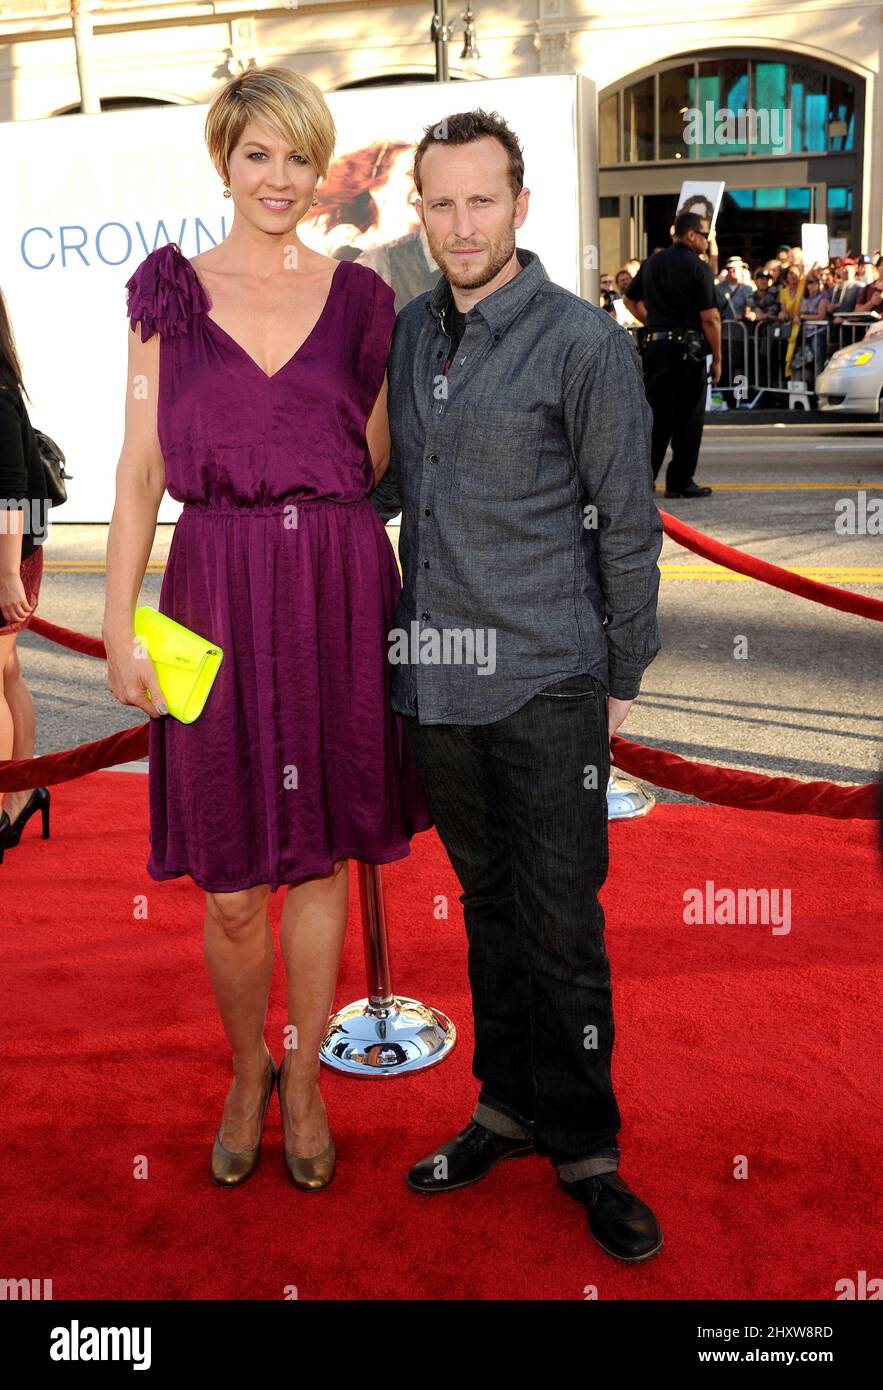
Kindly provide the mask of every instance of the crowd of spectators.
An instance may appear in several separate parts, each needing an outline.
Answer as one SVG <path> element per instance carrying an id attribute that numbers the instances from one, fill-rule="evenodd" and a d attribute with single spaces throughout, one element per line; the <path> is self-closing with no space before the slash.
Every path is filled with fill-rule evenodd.
<path id="1" fill-rule="evenodd" d="M 883 254 L 879 251 L 806 265 L 801 248 L 781 245 L 771 259 L 751 270 L 740 256 L 731 256 L 719 270 L 715 251 L 708 257 L 715 275 L 715 289 L 722 326 L 735 322 L 745 324 L 746 331 L 723 328 L 723 360 L 720 390 L 733 396 L 734 382 L 751 380 L 752 385 L 784 391 L 795 376 L 811 387 L 831 353 L 855 340 L 857 328 L 883 318 Z M 601 275 L 601 306 L 631 331 L 640 327 L 624 306 L 623 297 L 640 262 L 633 259 L 614 274 Z M 753 360 L 745 361 L 746 347 Z"/>

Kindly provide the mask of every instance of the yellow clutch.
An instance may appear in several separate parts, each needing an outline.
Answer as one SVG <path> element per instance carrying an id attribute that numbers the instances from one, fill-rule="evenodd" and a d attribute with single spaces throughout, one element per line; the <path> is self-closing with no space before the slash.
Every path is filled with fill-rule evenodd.
<path id="1" fill-rule="evenodd" d="M 150 606 L 142 605 L 134 613 L 134 632 L 144 646 L 156 670 L 163 697 L 171 715 L 183 723 L 191 723 L 200 715 L 223 658 L 223 651 L 208 640 Z"/>

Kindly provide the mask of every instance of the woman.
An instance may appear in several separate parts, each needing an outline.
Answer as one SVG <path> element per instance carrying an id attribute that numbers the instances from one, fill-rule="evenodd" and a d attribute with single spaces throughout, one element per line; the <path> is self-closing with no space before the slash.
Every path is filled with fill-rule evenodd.
<path id="1" fill-rule="evenodd" d="M 814 270 L 806 277 L 804 293 L 800 305 L 800 318 L 804 325 L 804 337 L 808 354 L 812 361 L 814 370 L 813 384 L 824 366 L 828 330 L 827 319 L 830 310 L 830 299 L 828 294 L 822 287 L 819 274 Z"/>
<path id="2" fill-rule="evenodd" d="M 788 338 L 784 374 L 787 380 L 791 378 L 791 363 L 800 329 L 800 304 L 803 296 L 804 284 L 803 278 L 793 264 L 788 266 L 785 281 L 779 292 L 779 320 L 784 322 L 790 320 L 791 326 Z"/>
<path id="3" fill-rule="evenodd" d="M 28 627 L 38 602 L 43 566 L 43 543 L 46 537 L 47 497 L 42 461 L 24 401 L 23 377 L 5 299 L 0 292 L 0 760 L 33 758 L 35 741 L 35 714 L 33 701 L 21 673 L 16 646 L 17 633 Z M 39 809 L 42 814 L 43 839 L 48 838 L 50 792 L 43 786 L 27 791 L 0 792 L 0 864 L 6 851 L 18 845 L 28 819 Z"/>
<path id="4" fill-rule="evenodd" d="M 110 688 L 119 700 L 150 713 L 149 784 L 151 847 L 147 870 L 158 881 L 188 874 L 206 891 L 204 938 L 207 967 L 232 1054 L 234 1076 L 212 1152 L 211 1176 L 229 1186 L 249 1178 L 258 1161 L 263 1120 L 275 1078 L 282 1108 L 284 1160 L 291 1180 L 304 1189 L 326 1186 L 334 1172 L 335 1150 L 318 1084 L 318 1050 L 327 1025 L 347 916 L 349 858 L 380 864 L 408 855 L 411 835 L 433 824 L 399 719 L 390 709 L 387 640 L 401 583 L 392 547 L 368 495 L 389 461 L 385 365 L 393 325 L 392 292 L 370 268 L 321 256 L 300 242 L 296 225 L 316 202 L 316 180 L 327 173 L 336 137 L 330 111 L 315 84 L 285 68 L 252 69 L 226 85 L 208 110 L 205 132 L 209 152 L 236 211 L 228 238 L 190 261 L 175 244 L 151 251 L 127 282 L 130 325 L 126 427 L 107 551 L 107 600 L 103 627 Z M 133 617 L 164 489 L 182 503 L 160 591 L 159 609 L 223 648 L 223 659 L 201 715 L 189 726 L 165 716 L 155 670 L 134 642 Z M 288 1025 L 279 1073 L 263 1036 L 273 959 L 267 896 L 285 884 L 280 939 L 288 977 Z"/>

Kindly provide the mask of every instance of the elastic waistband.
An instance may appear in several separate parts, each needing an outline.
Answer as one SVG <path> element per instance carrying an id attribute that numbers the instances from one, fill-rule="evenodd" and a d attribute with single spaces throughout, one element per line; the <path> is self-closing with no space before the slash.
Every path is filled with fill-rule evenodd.
<path id="1" fill-rule="evenodd" d="M 289 513 L 293 510 L 298 512 L 318 508 L 354 507 L 368 502 L 367 497 L 349 500 L 319 499 L 294 499 L 267 507 L 249 506 L 220 506 L 187 502 L 183 503 L 183 510 L 192 513 L 212 518 L 233 518 L 240 519 L 264 516 L 277 516 Z"/>

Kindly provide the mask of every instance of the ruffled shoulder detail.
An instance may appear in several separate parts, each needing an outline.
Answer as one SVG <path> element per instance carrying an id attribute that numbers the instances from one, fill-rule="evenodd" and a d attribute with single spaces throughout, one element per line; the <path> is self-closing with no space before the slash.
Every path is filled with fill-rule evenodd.
<path id="1" fill-rule="evenodd" d="M 142 343 L 156 332 L 163 338 L 172 338 L 189 333 L 194 315 L 206 312 L 210 307 L 210 301 L 194 269 L 177 244 L 167 243 L 148 254 L 126 283 L 127 299 L 127 314 L 132 328 L 140 322 Z"/>

